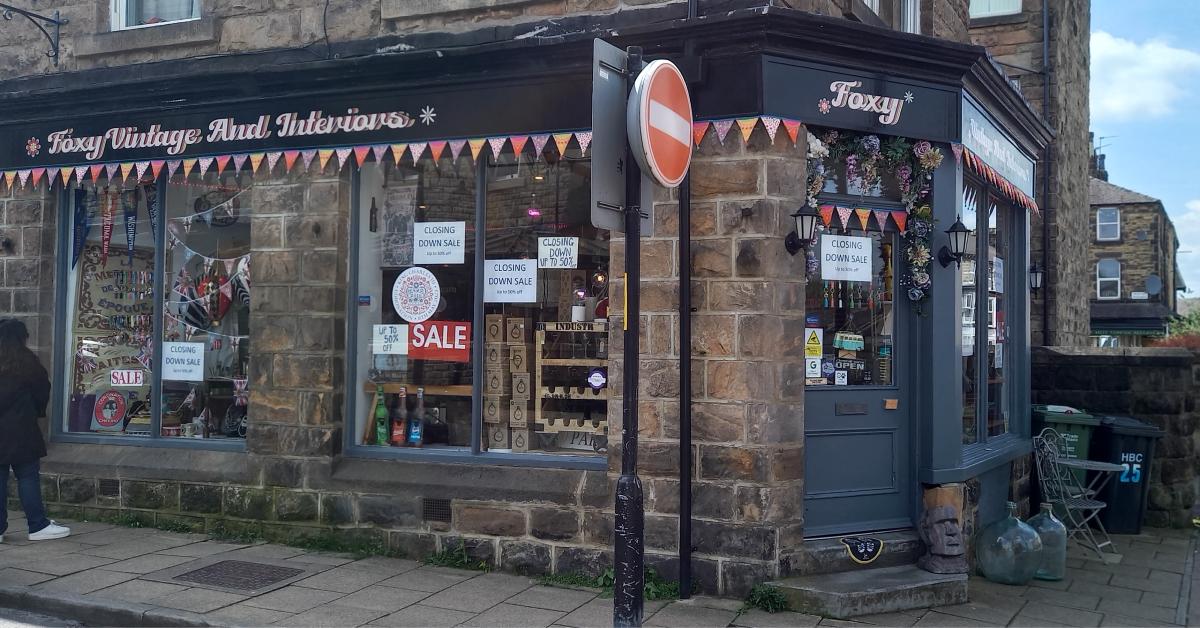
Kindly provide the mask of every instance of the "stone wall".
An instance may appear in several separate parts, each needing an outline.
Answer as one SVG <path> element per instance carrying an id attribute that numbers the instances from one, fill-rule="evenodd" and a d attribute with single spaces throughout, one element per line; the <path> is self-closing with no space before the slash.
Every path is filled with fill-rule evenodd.
<path id="1" fill-rule="evenodd" d="M 777 575 L 779 562 L 800 545 L 803 501 L 803 356 L 801 343 L 804 320 L 803 256 L 789 257 L 782 241 L 792 228 L 790 213 L 804 199 L 804 144 L 794 147 L 783 132 L 771 143 L 762 127 L 755 129 L 748 146 L 729 136 L 723 146 L 711 132 L 702 142 L 692 168 L 691 247 L 693 325 L 692 352 L 693 525 L 694 577 L 706 589 L 741 597 L 754 584 Z M 657 564 L 672 578 L 676 570 L 679 437 L 678 376 L 679 367 L 678 272 L 678 236 L 678 202 L 663 198 L 655 206 L 654 233 L 642 243 L 642 320 L 639 465 L 646 493 L 648 563 Z M 618 398 L 609 403 L 609 443 L 619 443 L 622 403 Z M 613 278 L 623 273 L 624 241 L 618 237 L 613 243 Z M 620 471 L 619 447 L 610 447 L 610 480 Z M 613 391 L 620 390 L 620 359 L 610 369 Z M 616 357 L 622 344 L 618 322 L 611 342 Z M 621 312 L 622 304 L 614 297 L 613 312 Z M 618 281 L 611 294 L 623 294 Z"/>
<path id="2" fill-rule="evenodd" d="M 1120 241 L 1095 241 L 1097 211 L 1101 206 L 1093 206 L 1089 214 L 1089 233 L 1093 240 L 1091 247 L 1091 270 L 1094 279 L 1098 260 L 1106 258 L 1118 259 L 1121 264 L 1121 300 L 1129 300 L 1131 292 L 1146 291 L 1146 280 L 1149 275 L 1156 274 L 1162 282 L 1162 290 L 1159 294 L 1138 302 L 1162 303 L 1174 310 L 1175 297 L 1173 290 L 1175 235 L 1173 226 L 1158 202 L 1125 204 L 1117 206 L 1120 213 Z M 1096 301 L 1096 293 L 1094 287 L 1089 297 Z"/>
<path id="3" fill-rule="evenodd" d="M 1130 416 L 1151 423 L 1165 431 L 1165 436 L 1158 441 L 1151 470 L 1149 504 L 1145 524 L 1153 526 L 1191 527 L 1191 510 L 1197 498 L 1197 475 L 1200 470 L 1200 433 L 1196 429 L 1200 416 L 1200 357 L 1182 349 L 1130 348 L 1126 349 L 1057 348 L 1035 348 L 1032 358 L 1032 402 L 1042 404 L 1062 404 L 1086 410 L 1092 413 Z"/>
<path id="4" fill-rule="evenodd" d="M 1005 68 L 1019 83 L 1023 95 L 1057 133 L 1049 149 L 1050 161 L 1037 154 L 1036 198 L 1043 212 L 1031 217 L 1031 261 L 1042 265 L 1042 250 L 1049 247 L 1044 289 L 1031 301 L 1031 340 L 1034 345 L 1082 346 L 1089 343 L 1089 296 L 1093 291 L 1089 279 L 1095 271 L 1078 251 L 1086 250 L 1091 239 L 1086 231 L 1088 207 L 1089 119 L 1090 2 L 1086 0 L 1066 0 L 1050 3 L 1050 103 L 1045 103 L 1042 44 L 1042 1 L 1025 0 L 1021 14 L 971 21 L 971 42 L 984 46 L 1000 61 L 1029 69 L 1034 72 Z M 1051 176 L 1049 198 L 1044 197 L 1042 182 L 1048 167 Z M 1048 308 L 1048 327 L 1043 329 L 1043 309 Z M 1044 242 L 1043 227 L 1048 231 L 1049 242 Z"/>

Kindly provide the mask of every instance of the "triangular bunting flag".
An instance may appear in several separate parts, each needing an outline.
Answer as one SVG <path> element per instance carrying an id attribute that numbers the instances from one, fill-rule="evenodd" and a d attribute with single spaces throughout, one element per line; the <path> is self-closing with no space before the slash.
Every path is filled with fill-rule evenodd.
<path id="1" fill-rule="evenodd" d="M 961 160 L 963 152 L 963 145 L 958 143 L 952 143 L 951 147 L 957 163 L 961 163 Z"/>
<path id="2" fill-rule="evenodd" d="M 110 163 L 105 165 L 105 167 L 107 178 L 111 180 L 114 179 L 120 170 L 120 165 L 116 163 Z"/>
<path id="3" fill-rule="evenodd" d="M 217 166 L 217 174 L 218 176 L 222 174 L 224 170 L 228 165 L 231 159 L 232 155 L 221 155 L 214 158 Z"/>
<path id="4" fill-rule="evenodd" d="M 828 227 L 830 225 L 835 207 L 832 205 L 821 205 L 819 208 L 819 212 L 823 224 Z"/>
<path id="5" fill-rule="evenodd" d="M 324 171 L 328 162 L 335 152 L 333 149 L 321 149 L 317 151 L 319 168 L 322 171 Z"/>
<path id="6" fill-rule="evenodd" d="M 142 161 L 140 162 L 136 162 L 135 165 L 137 176 L 139 180 L 143 178 L 145 173 L 149 168 L 149 161 Z"/>
<path id="7" fill-rule="evenodd" d="M 772 143 L 774 142 L 777 131 L 781 122 L 780 118 L 772 116 L 762 116 L 761 119 L 764 126 Z"/>
<path id="8" fill-rule="evenodd" d="M 693 139 L 696 147 L 699 147 L 710 125 L 710 121 L 694 121 L 692 127 Z"/>
<path id="9" fill-rule="evenodd" d="M 76 178 L 78 183 L 82 183 L 88 171 L 88 166 L 78 166 L 75 168 L 75 172 Z"/>
<path id="10" fill-rule="evenodd" d="M 560 133 L 552 135 L 560 156 L 565 156 L 572 134 L 570 133 Z"/>
<path id="11" fill-rule="evenodd" d="M 414 166 L 416 166 L 418 161 L 425 151 L 427 144 L 424 142 L 419 142 L 415 143 L 409 143 L 409 150 Z"/>
<path id="12" fill-rule="evenodd" d="M 391 149 L 393 160 L 396 165 L 399 165 L 402 157 L 408 148 L 408 144 L 391 144 Z"/>
<path id="13" fill-rule="evenodd" d="M 836 208 L 837 214 L 841 222 L 843 228 L 850 229 L 849 220 L 854 210 L 848 207 L 838 206 Z"/>
<path id="14" fill-rule="evenodd" d="M 431 156 L 436 166 L 440 159 L 447 145 L 447 141 L 435 141 L 428 144 Z"/>
<path id="15" fill-rule="evenodd" d="M 581 154 L 586 154 L 589 145 L 592 140 L 592 131 L 581 131 L 574 134 L 580 147 Z"/>
<path id="16" fill-rule="evenodd" d="M 874 210 L 874 215 L 878 224 L 879 230 L 882 232 L 886 230 L 887 220 L 889 212 L 885 210 Z"/>
<path id="17" fill-rule="evenodd" d="M 31 173 L 32 175 L 32 179 L 31 184 L 36 187 L 40 181 L 42 176 L 45 174 L 46 170 L 43 166 L 38 168 L 32 169 Z"/>
<path id="18" fill-rule="evenodd" d="M 345 148 L 339 148 L 335 150 L 335 152 L 337 159 L 337 166 L 339 170 L 346 165 L 350 157 L 353 152 L 352 148 L 347 147 Z M 321 168 L 324 169 L 324 163 Z"/>
<path id="19" fill-rule="evenodd" d="M 529 140 L 529 136 L 511 136 L 509 140 L 513 148 L 513 152 L 519 159 L 524 147 Z"/>
<path id="20" fill-rule="evenodd" d="M 482 138 L 477 138 L 475 139 L 469 139 L 468 142 L 473 160 L 477 161 L 484 145 L 486 144 L 487 140 Z"/>
<path id="21" fill-rule="evenodd" d="M 758 120 L 757 116 L 750 118 L 740 118 L 736 120 L 741 132 L 744 142 L 748 142 L 756 124 L 757 124 Z"/>
<path id="22" fill-rule="evenodd" d="M 871 213 L 870 209 L 862 208 L 856 208 L 854 211 L 859 220 L 861 226 L 864 231 L 868 231 L 868 224 Z"/>
<path id="23" fill-rule="evenodd" d="M 199 160 L 192 158 L 194 159 L 186 159 L 182 160 L 183 174 L 185 179 L 190 176 L 191 171 L 197 164 Z"/>
<path id="24" fill-rule="evenodd" d="M 288 150 L 283 152 L 283 156 L 285 165 L 285 173 L 290 172 L 294 165 L 296 160 L 300 155 L 300 150 Z"/>
<path id="25" fill-rule="evenodd" d="M 545 146 L 550 141 L 550 134 L 539 134 L 531 136 L 531 138 L 535 153 L 535 157 L 540 158 L 543 156 Z"/>
<path id="26" fill-rule="evenodd" d="M 27 182 L 30 175 L 30 169 L 25 169 L 23 170 L 18 170 L 17 173 L 19 179 L 22 186 L 25 186 Z"/>
<path id="27" fill-rule="evenodd" d="M 63 186 L 66 186 L 75 170 L 73 167 L 62 167 L 60 170 L 60 174 Z"/>
<path id="28" fill-rule="evenodd" d="M 451 153 L 451 157 L 453 161 L 457 161 L 462 150 L 466 145 L 466 140 L 460 139 L 456 140 L 452 140 L 448 142 Z"/>
<path id="29" fill-rule="evenodd" d="M 17 173 L 14 171 L 9 171 L 4 173 L 6 184 L 11 188 L 13 185 L 13 183 L 17 176 Z"/>
<path id="30" fill-rule="evenodd" d="M 781 121 L 794 146 L 798 140 L 798 131 L 801 125 L 800 121 L 786 119 Z"/>
<path id="31" fill-rule="evenodd" d="M 507 138 L 503 137 L 492 137 L 487 140 L 491 149 L 493 158 L 498 160 L 499 157 Z"/>
<path id="32" fill-rule="evenodd" d="M 121 177 L 122 181 L 127 180 L 134 168 L 134 164 L 131 162 L 120 164 L 120 169 Z"/>
<path id="33" fill-rule="evenodd" d="M 719 141 L 723 144 L 725 138 L 733 124 L 733 120 L 718 120 L 713 122 L 713 125 L 717 132 Z"/>
<path id="34" fill-rule="evenodd" d="M 214 157 L 202 157 L 197 159 L 198 171 L 199 176 L 203 177 L 212 165 L 214 160 Z"/>
<path id="35" fill-rule="evenodd" d="M 232 157 L 234 165 L 234 174 L 240 173 L 249 157 L 247 154 L 237 154 Z"/>
<path id="36" fill-rule="evenodd" d="M 266 153 L 267 167 L 267 173 L 271 175 L 283 153 L 278 151 Z"/>
<path id="37" fill-rule="evenodd" d="M 311 167 L 311 164 L 317 155 L 317 151 L 314 149 L 309 149 L 301 151 L 301 158 L 303 166 L 306 171 Z"/>
<path id="38" fill-rule="evenodd" d="M 99 179 L 103 171 L 104 167 L 102 164 L 96 164 L 89 167 L 90 176 L 93 182 L 98 182 Z"/>
<path id="39" fill-rule="evenodd" d="M 358 146 L 353 149 L 357 164 L 360 168 L 365 164 L 367 156 L 371 151 L 371 146 Z"/>
<path id="40" fill-rule="evenodd" d="M 376 162 L 378 163 L 382 163 L 385 154 L 390 150 L 390 146 L 382 144 L 371 146 L 371 150 Z"/>
<path id="41" fill-rule="evenodd" d="M 165 160 L 152 160 L 151 163 L 151 172 L 154 179 L 157 180 L 165 164 Z"/>
<path id="42" fill-rule="evenodd" d="M 258 153 L 250 154 L 249 159 L 251 166 L 251 172 L 256 173 L 259 169 L 266 155 L 266 153 Z"/>
<path id="43" fill-rule="evenodd" d="M 892 211 L 891 214 L 893 220 L 902 234 L 906 232 L 907 212 L 900 210 L 898 211 Z"/>

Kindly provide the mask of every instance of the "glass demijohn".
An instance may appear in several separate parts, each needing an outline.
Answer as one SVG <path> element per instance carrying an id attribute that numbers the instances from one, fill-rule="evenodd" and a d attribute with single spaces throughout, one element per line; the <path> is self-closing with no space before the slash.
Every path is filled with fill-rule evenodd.
<path id="1" fill-rule="evenodd" d="M 1065 577 L 1067 542 L 1068 534 L 1065 525 L 1054 516 L 1052 503 L 1042 502 L 1039 514 L 1031 518 L 1028 523 L 1038 534 L 1042 543 L 1042 558 L 1040 565 L 1035 574 L 1035 578 L 1043 580 L 1061 580 Z"/>
<path id="2" fill-rule="evenodd" d="M 1034 529 L 1016 517 L 1016 503 L 1008 502 L 1008 516 L 986 527 L 981 533 L 976 544 L 976 559 L 980 572 L 989 580 L 1003 584 L 1022 585 L 1031 580 L 1041 565 L 1042 555 L 1042 540 Z"/>

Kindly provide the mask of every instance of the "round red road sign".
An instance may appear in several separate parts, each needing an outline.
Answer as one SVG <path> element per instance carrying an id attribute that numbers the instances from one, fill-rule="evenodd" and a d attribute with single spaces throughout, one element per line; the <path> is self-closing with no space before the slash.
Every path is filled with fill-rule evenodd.
<path id="1" fill-rule="evenodd" d="M 689 92 L 681 73 L 673 63 L 663 60 L 656 60 L 649 63 L 636 78 L 628 103 L 627 120 L 629 141 L 639 165 L 660 184 L 667 187 L 677 187 L 686 175 L 692 157 L 692 126 L 693 118 Z"/>

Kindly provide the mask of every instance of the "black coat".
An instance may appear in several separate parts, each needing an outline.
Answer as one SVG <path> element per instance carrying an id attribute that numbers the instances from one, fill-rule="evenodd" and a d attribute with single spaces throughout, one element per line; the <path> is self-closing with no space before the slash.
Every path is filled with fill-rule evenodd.
<path id="1" fill-rule="evenodd" d="M 18 464 L 31 462 L 46 456 L 45 442 L 38 423 L 38 418 L 45 415 L 51 388 L 47 372 L 39 363 L 22 375 L 0 377 L 0 464 Z"/>

